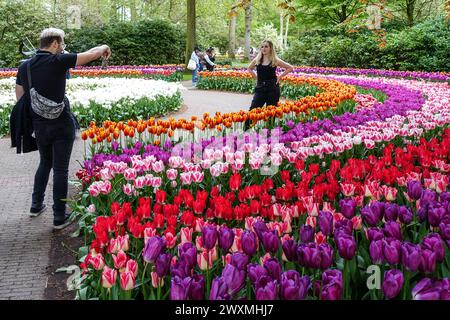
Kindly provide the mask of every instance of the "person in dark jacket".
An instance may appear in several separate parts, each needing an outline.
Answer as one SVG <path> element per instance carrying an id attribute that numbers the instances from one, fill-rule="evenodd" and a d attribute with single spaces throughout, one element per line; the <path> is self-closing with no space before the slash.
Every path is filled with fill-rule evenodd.
<path id="1" fill-rule="evenodd" d="M 66 212 L 66 201 L 68 190 L 68 169 L 75 136 L 76 121 L 72 115 L 67 97 L 65 96 L 66 76 L 68 70 L 78 65 L 83 65 L 102 57 L 108 59 L 111 54 L 110 48 L 105 45 L 96 47 L 79 54 L 63 54 L 65 47 L 63 30 L 53 28 L 49 28 L 42 31 L 40 38 L 40 48 L 34 57 L 21 64 L 17 73 L 16 86 L 16 97 L 19 105 L 21 100 L 23 105 L 15 110 L 15 117 L 26 121 L 15 121 L 16 124 L 21 123 L 23 141 L 28 140 L 28 135 L 31 130 L 35 137 L 40 156 L 40 162 L 35 176 L 30 213 L 32 217 L 38 216 L 45 210 L 44 197 L 50 172 L 53 168 L 53 195 L 54 229 L 62 229 L 71 223 Z M 39 101 L 35 99 L 32 97 L 38 97 Z M 28 119 L 31 118 L 31 125 Z"/>

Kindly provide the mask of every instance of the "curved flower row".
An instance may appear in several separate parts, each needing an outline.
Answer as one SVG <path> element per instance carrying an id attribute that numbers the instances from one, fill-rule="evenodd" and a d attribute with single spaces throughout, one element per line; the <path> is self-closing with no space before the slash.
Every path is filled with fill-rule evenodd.
<path id="1" fill-rule="evenodd" d="M 80 66 L 70 70 L 72 76 L 95 77 L 105 76 L 108 77 L 115 76 L 138 77 L 136 76 L 143 77 L 158 78 L 166 80 L 181 81 L 182 79 L 182 71 L 185 69 L 179 65 L 149 65 L 145 66 L 111 66 L 106 68 L 98 67 L 90 67 Z M 15 67 L 10 69 L 0 69 L 0 78 L 16 77 L 17 71 Z"/>
<path id="2" fill-rule="evenodd" d="M 276 106 L 270 106 L 262 108 L 257 108 L 250 111 L 242 111 L 223 114 L 218 112 L 212 117 L 206 112 L 201 120 L 194 116 L 189 120 L 184 119 L 176 120 L 172 118 L 166 121 L 151 119 L 125 123 L 121 122 L 119 123 L 108 121 L 104 122 L 102 127 L 98 127 L 94 124 L 88 129 L 82 133 L 82 138 L 85 140 L 89 138 L 94 139 L 94 143 L 106 140 L 117 139 L 121 136 L 122 132 L 127 137 L 133 137 L 138 133 L 146 133 L 157 137 L 164 135 L 169 138 L 174 137 L 174 141 L 182 137 L 187 141 L 189 136 L 192 140 L 191 132 L 195 137 L 197 128 L 200 132 L 207 130 L 207 135 L 212 135 L 218 131 L 220 132 L 225 129 L 236 130 L 243 127 L 244 122 L 248 119 L 254 123 L 258 122 L 263 124 L 276 118 L 281 118 L 286 115 L 301 114 L 308 114 L 314 112 L 321 112 L 328 109 L 333 109 L 340 103 L 346 100 L 353 98 L 356 93 L 356 89 L 351 86 L 347 86 L 337 81 L 320 79 L 287 76 L 284 81 L 293 85 L 310 85 L 315 86 L 323 90 L 315 96 L 309 96 L 301 98 L 296 101 L 287 101 Z M 210 74 L 216 74 L 214 71 Z"/>

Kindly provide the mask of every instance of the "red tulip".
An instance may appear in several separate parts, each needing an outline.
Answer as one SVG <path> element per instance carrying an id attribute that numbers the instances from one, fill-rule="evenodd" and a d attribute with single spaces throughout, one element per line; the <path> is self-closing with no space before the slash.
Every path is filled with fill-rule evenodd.
<path id="1" fill-rule="evenodd" d="M 117 278 L 117 271 L 106 266 L 105 266 L 103 270 L 102 277 L 102 286 L 105 288 L 110 288 L 115 285 Z"/>

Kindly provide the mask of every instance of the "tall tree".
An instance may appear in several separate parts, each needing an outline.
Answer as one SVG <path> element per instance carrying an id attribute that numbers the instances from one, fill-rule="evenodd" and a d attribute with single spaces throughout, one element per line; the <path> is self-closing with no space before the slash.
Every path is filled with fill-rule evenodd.
<path id="1" fill-rule="evenodd" d="M 280 14 L 280 34 L 282 41 L 282 48 L 283 50 L 287 48 L 287 42 L 288 38 L 289 26 L 290 22 L 294 23 L 296 20 L 296 14 L 297 10 L 292 0 L 282 0 L 277 6 L 281 9 Z M 284 20 L 286 20 L 286 24 L 285 31 L 283 34 Z"/>
<path id="2" fill-rule="evenodd" d="M 187 0 L 187 29 L 186 36 L 187 34 L 186 43 L 186 47 L 185 60 L 186 64 L 187 64 L 190 58 L 190 56 L 193 50 L 196 43 L 196 0 Z"/>
<path id="3" fill-rule="evenodd" d="M 234 4 L 228 14 L 230 19 L 229 32 L 229 45 L 228 54 L 229 58 L 234 59 L 235 59 L 236 39 L 236 35 L 237 17 L 238 13 L 237 11 L 238 5 Z"/>
<path id="4" fill-rule="evenodd" d="M 252 0 L 246 0 L 244 5 L 245 13 L 245 46 L 244 51 L 245 57 L 248 61 L 249 60 L 251 59 L 250 54 L 251 38 L 251 34 L 252 14 Z"/>
<path id="5" fill-rule="evenodd" d="M 299 0 L 298 3 L 301 10 L 299 10 L 299 14 L 306 23 L 313 25 L 323 26 L 324 25 L 334 25 L 342 23 L 354 15 L 357 10 L 365 6 L 362 0 Z"/>

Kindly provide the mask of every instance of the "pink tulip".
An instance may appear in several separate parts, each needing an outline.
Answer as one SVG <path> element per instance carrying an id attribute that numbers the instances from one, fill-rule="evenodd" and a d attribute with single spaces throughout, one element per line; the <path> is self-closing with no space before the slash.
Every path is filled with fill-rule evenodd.
<path id="1" fill-rule="evenodd" d="M 95 270 L 102 270 L 105 266 L 105 261 L 101 253 L 100 253 L 90 258 L 90 261 L 89 261 Z"/>
<path id="2" fill-rule="evenodd" d="M 137 175 L 137 173 L 135 169 L 131 168 L 127 168 L 124 172 L 124 176 L 127 181 L 131 181 L 135 179 Z"/>
<path id="3" fill-rule="evenodd" d="M 119 269 L 125 268 L 128 258 L 126 254 L 121 249 L 117 254 L 117 256 L 113 254 L 112 256 L 114 263 L 115 268 L 121 270 Z"/>
<path id="4" fill-rule="evenodd" d="M 128 272 L 130 272 L 136 279 L 136 277 L 138 273 L 138 263 L 134 260 L 130 259 L 129 261 L 128 259 L 125 270 Z"/>
<path id="5" fill-rule="evenodd" d="M 127 271 L 120 273 L 120 284 L 122 289 L 126 291 L 133 289 L 134 289 L 135 285 L 135 277 L 134 277 L 132 272 Z"/>
<path id="6" fill-rule="evenodd" d="M 122 188 L 124 193 L 129 196 L 131 196 L 134 192 L 134 187 L 130 184 L 129 183 L 125 185 L 124 184 Z"/>
<path id="7" fill-rule="evenodd" d="M 164 286 L 164 279 L 157 276 L 156 272 L 151 272 L 152 285 L 154 289 L 155 288 L 156 288 Z"/>
<path id="8" fill-rule="evenodd" d="M 170 249 L 171 248 L 173 248 L 176 244 L 176 240 L 177 240 L 176 236 L 175 236 L 170 232 L 166 232 L 164 238 L 166 241 L 166 247 Z"/>
<path id="9" fill-rule="evenodd" d="M 166 174 L 169 180 L 175 180 L 177 178 L 178 172 L 176 169 L 170 169 L 166 171 Z"/>
<path id="10" fill-rule="evenodd" d="M 185 243 L 186 242 L 192 242 L 192 238 L 193 230 L 192 228 L 184 227 L 186 228 L 181 228 L 180 235 L 181 233 L 181 244 Z"/>
<path id="11" fill-rule="evenodd" d="M 106 266 L 105 266 L 103 270 L 102 277 L 101 276 L 102 281 L 101 282 L 103 287 L 106 288 L 110 288 L 115 285 L 117 278 L 117 271 Z"/>

